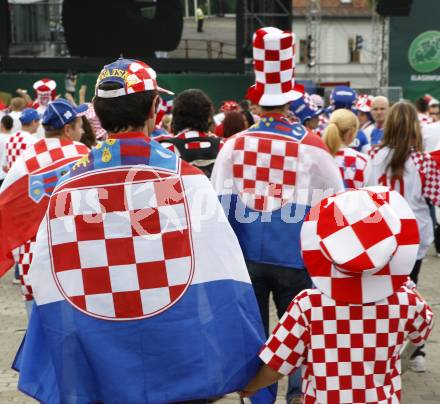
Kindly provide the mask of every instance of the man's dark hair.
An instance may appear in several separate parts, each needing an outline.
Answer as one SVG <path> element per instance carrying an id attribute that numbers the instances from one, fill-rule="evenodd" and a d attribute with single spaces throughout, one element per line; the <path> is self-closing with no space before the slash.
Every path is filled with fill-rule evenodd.
<path id="1" fill-rule="evenodd" d="M 146 91 L 113 98 L 103 98 L 95 96 L 93 100 L 93 104 L 96 114 L 101 122 L 101 126 L 109 133 L 114 133 L 126 131 L 130 128 L 139 129 L 144 127 L 153 103 L 154 98 L 158 93 L 154 91 Z M 104 83 L 99 86 L 99 89 L 108 91 L 115 90 L 120 88 L 120 84 L 116 83 Z"/>
<path id="2" fill-rule="evenodd" d="M 6 115 L 1 118 L 1 124 L 4 128 L 5 130 L 10 131 L 12 128 L 14 123 L 12 117 L 8 115 Z"/>
<path id="3" fill-rule="evenodd" d="M 261 107 L 263 111 L 268 112 L 278 109 L 282 109 L 284 108 L 286 104 L 282 105 L 274 106 L 259 106 Z"/>
<path id="4" fill-rule="evenodd" d="M 181 92 L 175 99 L 173 105 L 173 111 L 172 130 L 175 135 L 185 129 L 208 132 L 214 109 L 213 104 L 209 97 L 202 91 L 197 89 L 196 89 L 191 89 Z"/>
<path id="5" fill-rule="evenodd" d="M 416 109 L 421 113 L 425 113 L 428 111 L 429 107 L 429 103 L 424 98 L 420 98 L 415 101 L 415 103 Z"/>

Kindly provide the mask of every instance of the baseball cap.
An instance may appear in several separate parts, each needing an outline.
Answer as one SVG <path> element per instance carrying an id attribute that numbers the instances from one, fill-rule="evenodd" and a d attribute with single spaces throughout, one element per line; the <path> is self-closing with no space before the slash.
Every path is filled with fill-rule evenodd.
<path id="1" fill-rule="evenodd" d="M 38 112 L 33 108 L 25 108 L 21 113 L 19 118 L 20 122 L 24 125 L 30 124 L 33 121 L 40 121 L 41 118 Z"/>
<path id="2" fill-rule="evenodd" d="M 354 106 L 358 97 L 356 91 L 350 87 L 346 86 L 337 86 L 332 90 L 330 97 L 330 104 L 335 110 L 344 108 L 347 109 L 354 109 Z"/>
<path id="3" fill-rule="evenodd" d="M 88 104 L 83 104 L 79 106 L 75 106 L 65 99 L 60 98 L 49 103 L 46 110 L 43 115 L 43 119 L 42 124 L 49 126 L 55 129 L 60 129 L 80 116 L 84 115 L 88 108 Z"/>
<path id="4" fill-rule="evenodd" d="M 162 93 L 173 95 L 171 91 L 159 87 L 156 80 L 157 74 L 153 69 L 144 62 L 130 59 L 120 58 L 112 63 L 103 67 L 98 77 L 95 89 L 95 95 L 102 98 L 114 98 L 131 94 L 148 91 L 155 90 Z M 116 83 L 120 84 L 120 88 L 112 90 L 105 90 L 98 88 L 105 83 Z"/>
<path id="5" fill-rule="evenodd" d="M 293 114 L 304 124 L 307 120 L 311 119 L 320 115 L 323 111 L 322 109 L 318 109 L 318 107 L 307 101 L 305 97 L 302 97 L 297 100 L 293 101 L 290 105 L 290 109 Z"/>

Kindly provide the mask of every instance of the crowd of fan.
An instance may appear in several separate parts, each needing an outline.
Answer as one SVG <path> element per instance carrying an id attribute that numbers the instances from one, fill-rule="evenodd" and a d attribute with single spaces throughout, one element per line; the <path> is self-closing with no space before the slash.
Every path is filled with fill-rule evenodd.
<path id="1" fill-rule="evenodd" d="M 285 114 L 290 121 L 300 123 L 313 135 L 322 138 L 341 173 L 346 189 L 359 188 L 372 184 L 389 185 L 380 178 L 375 179 L 373 160 L 379 159 L 382 148 L 394 149 L 394 155 L 390 167 L 397 178 L 402 177 L 407 160 L 412 158 L 416 160 L 421 153 L 440 149 L 440 102 L 430 96 L 422 97 L 414 103 L 400 101 L 392 105 L 385 96 L 358 95 L 353 88 L 341 86 L 333 89 L 327 104 L 321 95 L 307 93 L 304 87 L 296 85 L 296 90 L 304 95 L 289 104 Z M 230 100 L 223 102 L 217 112 L 208 95 L 197 89 L 185 90 L 173 99 L 167 98 L 159 99 L 156 108 L 157 115 L 155 128 L 150 137 L 189 163 L 197 167 L 210 177 L 218 154 L 231 137 L 260 123 L 270 108 L 260 106 L 255 98 L 252 86 L 242 101 Z M 35 143 L 44 136 L 48 126 L 41 124 L 42 116 L 56 98 L 56 83 L 49 79 L 43 79 L 34 84 L 37 97 L 33 101 L 25 90 L 17 90 L 18 96 L 11 99 L 9 104 L 0 113 L 0 184 L 17 159 L 26 147 Z M 418 221 L 425 224 L 426 232 L 421 231 L 421 245 L 427 247 L 420 255 L 410 277 L 416 284 L 424 255 L 431 242 L 430 234 L 435 231 L 437 251 L 440 257 L 439 232 L 435 207 L 427 200 L 425 209 L 420 209 L 420 198 L 424 204 L 426 195 L 409 195 L 404 193 L 403 184 L 391 184 L 410 202 L 417 198 L 416 206 L 410 206 L 415 210 Z M 81 114 L 78 130 L 80 134 L 79 141 L 91 149 L 109 136 L 96 115 L 92 104 L 88 104 L 88 109 Z M 417 349 L 412 358 L 413 370 L 425 371 L 424 361 L 425 353 L 422 347 Z M 83 86 L 79 92 L 79 105 L 84 103 L 85 89 Z M 75 104 L 73 96 L 66 93 L 67 102 Z M 20 137 L 19 150 L 16 139 Z"/>

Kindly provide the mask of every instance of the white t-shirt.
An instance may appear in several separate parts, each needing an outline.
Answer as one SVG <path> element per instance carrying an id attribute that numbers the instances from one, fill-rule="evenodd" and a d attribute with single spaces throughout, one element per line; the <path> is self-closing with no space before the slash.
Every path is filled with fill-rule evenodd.
<path id="1" fill-rule="evenodd" d="M 422 131 L 424 146 L 424 151 L 429 152 L 440 149 L 440 121 L 425 125 L 422 127 Z"/>
<path id="2" fill-rule="evenodd" d="M 22 126 L 20 121 L 19 119 L 21 115 L 21 111 L 11 111 L 9 114 L 13 120 L 13 127 L 11 131 L 11 133 L 14 133 L 20 130 L 21 130 Z"/>
<path id="3" fill-rule="evenodd" d="M 376 147 L 370 153 L 371 158 L 369 179 L 366 186 L 382 185 L 386 186 L 399 192 L 406 200 L 415 214 L 419 229 L 420 235 L 420 244 L 417 259 L 422 259 L 426 254 L 433 240 L 433 227 L 426 199 L 429 199 L 436 205 L 440 203 L 440 171 L 428 153 L 412 152 L 406 162 L 403 178 L 394 178 L 386 168 L 392 156 L 392 151 L 386 147 L 380 149 Z"/>

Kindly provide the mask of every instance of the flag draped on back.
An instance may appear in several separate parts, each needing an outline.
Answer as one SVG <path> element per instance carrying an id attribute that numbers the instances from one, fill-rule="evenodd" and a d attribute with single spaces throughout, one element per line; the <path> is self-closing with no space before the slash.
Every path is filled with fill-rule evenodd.
<path id="1" fill-rule="evenodd" d="M 66 139 L 49 138 L 51 139 L 42 139 L 30 146 L 19 159 L 15 162 L 4 181 L 0 193 L 0 247 L 0 276 L 6 272 L 13 264 L 12 255 L 12 250 L 28 241 L 36 235 L 37 230 L 46 210 L 50 195 L 54 188 L 59 178 L 67 172 L 76 160 L 88 153 L 88 148 L 83 144 Z"/>
<path id="2" fill-rule="evenodd" d="M 259 364 L 257 356 L 264 338 L 258 307 L 238 242 L 207 178 L 198 170 L 179 159 L 171 152 L 137 133 L 128 133 L 108 140 L 75 165 L 70 173 L 62 179 L 51 196 L 48 209 L 38 233 L 30 276 L 36 302 L 27 333 L 14 365 L 20 371 L 19 390 L 44 402 L 166 403 L 217 396 L 242 389 L 255 373 Z"/>
<path id="3" fill-rule="evenodd" d="M 315 135 L 307 132 L 306 128 L 277 114 L 265 116 L 255 125 L 248 130 L 228 139 L 217 157 L 211 179 L 214 187 L 218 194 L 227 216 L 240 242 L 245 258 L 250 261 L 277 265 L 292 268 L 304 268 L 299 241 L 300 231 L 304 218 L 310 209 L 312 201 L 320 201 L 326 193 L 330 195 L 343 190 L 342 178 L 332 158 L 322 140 Z"/>

